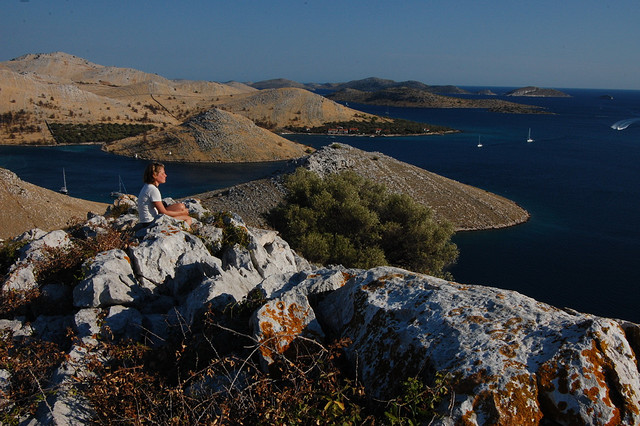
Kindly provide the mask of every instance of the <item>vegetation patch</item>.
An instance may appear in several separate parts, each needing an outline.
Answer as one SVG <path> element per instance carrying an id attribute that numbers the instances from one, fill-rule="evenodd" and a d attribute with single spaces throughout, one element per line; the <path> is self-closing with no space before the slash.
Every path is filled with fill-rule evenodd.
<path id="1" fill-rule="evenodd" d="M 291 126 L 287 126 L 285 130 L 298 133 L 325 134 L 352 135 L 399 135 L 422 134 L 451 132 L 455 130 L 448 127 L 417 122 L 401 119 L 387 119 L 381 120 L 375 116 L 366 121 L 357 121 L 353 120 L 349 121 L 331 122 L 315 127 Z"/>
<path id="2" fill-rule="evenodd" d="M 49 123 L 49 128 L 56 142 L 69 144 L 89 142 L 108 142 L 125 138 L 140 135 L 156 127 L 149 124 L 126 124 L 110 123 L 88 124 Z"/>
<path id="3" fill-rule="evenodd" d="M 323 178 L 303 168 L 299 168 L 285 179 L 287 194 L 283 203 L 270 212 L 269 220 L 295 250 L 300 251 L 309 261 L 324 264 L 341 264 L 348 267 L 367 268 L 384 265 L 391 265 L 437 276 L 446 276 L 445 269 L 457 259 L 457 247 L 450 241 L 454 232 L 451 224 L 447 222 L 440 223 L 435 220 L 430 209 L 416 202 L 408 196 L 389 193 L 384 186 L 364 178 L 351 171 L 344 172 Z"/>

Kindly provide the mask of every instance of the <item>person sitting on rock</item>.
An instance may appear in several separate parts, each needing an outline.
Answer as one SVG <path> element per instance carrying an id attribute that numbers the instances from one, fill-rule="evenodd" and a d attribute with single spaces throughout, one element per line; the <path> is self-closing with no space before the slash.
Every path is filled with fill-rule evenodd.
<path id="1" fill-rule="evenodd" d="M 143 227 L 148 225 L 157 217 L 163 214 L 185 221 L 190 227 L 192 220 L 184 203 L 177 203 L 169 205 L 162 201 L 162 197 L 158 187 L 161 184 L 166 182 L 167 175 L 163 164 L 158 162 L 153 162 L 148 165 L 144 171 L 143 180 L 145 184 L 142 188 L 138 198 L 139 224 Z"/>

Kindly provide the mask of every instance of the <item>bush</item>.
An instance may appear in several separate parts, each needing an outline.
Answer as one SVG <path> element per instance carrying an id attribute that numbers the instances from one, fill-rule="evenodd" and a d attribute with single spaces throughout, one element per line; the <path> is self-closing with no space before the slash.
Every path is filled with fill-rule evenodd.
<path id="1" fill-rule="evenodd" d="M 383 186 L 349 171 L 323 178 L 307 170 L 300 168 L 284 180 L 288 193 L 284 202 L 269 213 L 270 222 L 296 250 L 300 251 L 308 260 L 323 264 L 342 264 L 347 267 L 368 268 L 383 265 L 391 265 L 443 277 L 445 268 L 457 259 L 457 247 L 450 241 L 454 228 L 448 223 L 439 223 L 434 219 L 430 209 L 417 203 L 406 195 L 389 194 Z"/>

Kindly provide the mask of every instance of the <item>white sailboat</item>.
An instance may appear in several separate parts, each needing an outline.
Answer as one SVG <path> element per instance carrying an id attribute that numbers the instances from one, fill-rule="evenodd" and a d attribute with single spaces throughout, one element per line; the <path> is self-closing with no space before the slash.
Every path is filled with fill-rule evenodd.
<path id="1" fill-rule="evenodd" d="M 481 138 L 479 135 L 478 140 L 477 148 L 478 146 L 479 148 L 483 146 L 483 143 L 482 145 L 480 138 Z"/>
<path id="2" fill-rule="evenodd" d="M 60 193 L 64 194 L 68 194 L 66 179 L 65 169 L 63 167 L 63 185 L 59 190 Z"/>
<path id="3" fill-rule="evenodd" d="M 126 188 L 123 183 L 120 175 L 118 176 L 119 182 L 119 189 L 116 193 L 116 191 L 111 192 L 111 197 L 116 198 L 126 193 Z"/>
<path id="4" fill-rule="evenodd" d="M 531 130 L 529 127 L 528 139 L 527 137 L 527 142 L 530 143 L 534 141 L 531 137 Z"/>

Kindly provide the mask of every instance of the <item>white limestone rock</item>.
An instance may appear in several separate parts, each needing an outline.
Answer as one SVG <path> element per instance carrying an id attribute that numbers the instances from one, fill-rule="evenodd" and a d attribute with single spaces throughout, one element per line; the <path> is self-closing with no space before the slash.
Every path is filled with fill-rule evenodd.
<path id="1" fill-rule="evenodd" d="M 263 278 L 276 273 L 281 273 L 294 272 L 298 270 L 295 256 L 289 245 L 283 239 L 279 237 L 275 231 L 262 230 L 255 228 L 250 228 L 249 231 L 250 242 L 248 247 L 250 251 L 252 262 L 260 276 Z"/>
<path id="2" fill-rule="evenodd" d="M 186 298 L 184 303 L 180 306 L 179 311 L 189 325 L 199 318 L 206 310 L 210 306 L 221 310 L 230 305 L 241 301 L 257 284 L 256 280 L 248 278 L 237 269 L 231 269 L 218 276 L 212 277 L 205 280 L 190 293 Z"/>
<path id="3" fill-rule="evenodd" d="M 251 318 L 250 322 L 256 342 L 260 345 L 259 352 L 261 363 L 264 368 L 274 362 L 277 355 L 285 353 L 296 339 L 301 337 L 320 342 L 324 337 L 324 333 L 317 320 L 313 310 L 306 296 L 300 292 L 287 292 L 281 297 L 270 300 L 257 310 Z"/>
<path id="4" fill-rule="evenodd" d="M 7 331 L 11 332 L 15 338 L 27 337 L 33 335 L 33 330 L 29 323 L 28 324 L 24 318 L 16 318 L 12 319 L 0 319 L 0 332 Z"/>
<path id="5" fill-rule="evenodd" d="M 336 290 L 341 287 L 356 274 L 363 271 L 357 270 L 346 269 L 342 267 L 334 267 L 330 268 L 323 268 L 312 270 L 307 270 L 296 273 L 290 272 L 279 275 L 273 275 L 262 281 L 258 287 L 267 299 L 280 297 L 287 292 L 297 292 L 309 296 L 313 296 Z"/>
<path id="6" fill-rule="evenodd" d="M 205 217 L 210 214 L 209 210 L 202 206 L 201 200 L 194 198 L 189 198 L 182 201 L 189 212 L 191 216 L 201 220 Z"/>
<path id="7" fill-rule="evenodd" d="M 109 337 L 115 340 L 128 339 L 139 341 L 143 328 L 142 324 L 143 318 L 141 314 L 135 308 L 122 306 L 111 306 L 105 319 L 104 324 L 102 327 L 102 333 L 111 335 Z"/>
<path id="8" fill-rule="evenodd" d="M 115 249 L 100 253 L 83 265 L 86 278 L 79 283 L 73 290 L 74 306 L 79 308 L 98 307 L 106 307 L 115 305 L 140 303 L 150 292 L 139 285 L 133 272 L 130 258 L 123 250 Z"/>
<path id="9" fill-rule="evenodd" d="M 165 285 L 168 291 L 177 296 L 186 293 L 205 279 L 220 274 L 221 261 L 211 255 L 201 240 L 193 235 L 184 231 L 180 222 L 167 216 L 161 216 L 145 229 L 143 238 L 139 245 L 131 248 L 130 253 L 136 275 L 147 280 L 155 285 Z"/>
<path id="10" fill-rule="evenodd" d="M 101 327 L 99 324 L 100 320 L 101 309 L 97 308 L 86 308 L 78 311 L 74 316 L 74 329 L 78 337 L 82 340 L 89 339 L 93 342 L 95 338 L 100 333 Z"/>
<path id="11" fill-rule="evenodd" d="M 640 377 L 635 356 L 620 325 L 615 321 L 584 314 L 571 314 L 515 292 L 480 286 L 462 285 L 394 268 L 374 268 L 355 277 L 342 288 L 328 295 L 315 311 L 322 323 L 339 336 L 350 338 L 353 343 L 347 350 L 349 358 L 360 367 L 359 377 L 374 395 L 383 396 L 396 391 L 403 379 L 428 372 L 445 371 L 452 377 L 456 398 L 452 414 L 452 423 L 465 421 L 474 424 L 537 424 L 543 417 L 564 424 L 638 424 L 640 420 Z"/>
<path id="12" fill-rule="evenodd" d="M 9 269 L 6 280 L 2 286 L 3 291 L 17 290 L 22 291 L 30 290 L 36 288 L 38 284 L 35 277 L 35 267 L 34 263 L 47 259 L 46 252 L 47 248 L 62 248 L 72 243 L 67 233 L 61 230 L 45 232 L 38 229 L 34 229 L 23 234 L 15 240 L 20 241 L 29 240 L 30 242 L 20 249 L 20 255 L 18 259 Z"/>

